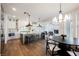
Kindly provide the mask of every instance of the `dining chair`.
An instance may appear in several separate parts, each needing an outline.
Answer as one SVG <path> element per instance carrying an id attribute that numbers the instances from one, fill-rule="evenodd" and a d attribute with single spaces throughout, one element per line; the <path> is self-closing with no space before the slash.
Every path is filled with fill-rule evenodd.
<path id="1" fill-rule="evenodd" d="M 71 51 L 67 51 L 71 56 L 75 56 L 73 52 Z M 79 52 L 75 52 L 76 55 L 79 56 Z"/>
<path id="2" fill-rule="evenodd" d="M 70 45 L 67 45 L 63 43 L 59 43 L 58 47 L 61 49 L 57 51 L 58 55 L 61 56 L 70 56 L 70 54 L 66 51 L 70 51 Z"/>
<path id="3" fill-rule="evenodd" d="M 71 51 L 66 51 L 72 56 L 79 56 L 79 48 L 74 48 L 72 45 L 71 47 Z M 75 46 L 74 44 L 75 47 L 79 47 L 79 46 Z"/>
<path id="4" fill-rule="evenodd" d="M 47 37 L 46 44 L 46 56 L 48 54 L 52 56 L 53 55 L 57 55 L 56 51 L 61 50 L 57 47 L 58 43 L 54 42 L 52 39 L 48 38 Z"/>

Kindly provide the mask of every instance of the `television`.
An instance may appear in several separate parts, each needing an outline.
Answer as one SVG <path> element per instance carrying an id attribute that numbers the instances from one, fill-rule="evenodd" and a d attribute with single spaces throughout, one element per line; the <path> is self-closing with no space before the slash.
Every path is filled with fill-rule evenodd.
<path id="1" fill-rule="evenodd" d="M 54 30 L 54 33 L 57 34 L 60 32 L 58 30 Z"/>

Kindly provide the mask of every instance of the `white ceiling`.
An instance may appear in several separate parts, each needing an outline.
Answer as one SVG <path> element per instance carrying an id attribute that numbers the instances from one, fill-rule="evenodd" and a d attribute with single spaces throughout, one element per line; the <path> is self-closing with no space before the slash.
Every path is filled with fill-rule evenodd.
<path id="1" fill-rule="evenodd" d="M 52 16 L 53 17 L 57 15 L 59 11 L 59 3 L 6 3 L 8 4 L 3 4 L 4 9 L 6 13 L 9 13 L 13 15 L 17 16 L 21 18 L 24 18 L 24 11 L 29 12 L 30 12 L 32 18 L 34 18 L 33 21 L 37 21 L 39 19 L 36 19 L 40 17 L 41 20 L 44 20 L 50 18 Z M 79 7 L 79 4 L 77 3 L 65 3 L 61 4 L 62 6 L 61 5 L 62 9 L 63 13 L 64 13 L 74 10 L 74 9 Z M 13 11 L 12 9 L 13 7 L 16 8 L 16 11 Z"/>

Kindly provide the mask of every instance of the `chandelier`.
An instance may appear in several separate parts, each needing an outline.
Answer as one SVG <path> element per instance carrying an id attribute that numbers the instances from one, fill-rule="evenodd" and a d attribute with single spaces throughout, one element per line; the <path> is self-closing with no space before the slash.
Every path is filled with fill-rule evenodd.
<path id="1" fill-rule="evenodd" d="M 28 12 L 24 12 L 24 14 L 29 16 L 28 23 L 29 21 L 28 25 L 25 26 L 28 27 L 32 26 L 31 22 L 30 24 L 30 16 L 31 16 Z"/>

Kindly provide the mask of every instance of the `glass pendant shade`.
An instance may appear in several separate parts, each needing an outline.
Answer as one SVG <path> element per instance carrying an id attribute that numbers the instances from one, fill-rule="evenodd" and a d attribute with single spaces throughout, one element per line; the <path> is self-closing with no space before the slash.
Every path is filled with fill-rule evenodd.
<path id="1" fill-rule="evenodd" d="M 63 16 L 61 12 L 59 15 L 59 22 L 62 22 Z"/>
<path id="2" fill-rule="evenodd" d="M 61 7 L 61 3 L 60 5 L 60 9 L 59 14 L 59 22 L 62 22 L 63 18 Z"/>
<path id="3" fill-rule="evenodd" d="M 63 17 L 62 13 L 59 13 L 59 20 L 62 20 L 63 18 Z"/>
<path id="4" fill-rule="evenodd" d="M 42 27 L 42 26 L 39 22 L 39 25 L 36 27 Z M 40 23 L 40 19 L 39 17 L 39 21 Z"/>
<path id="5" fill-rule="evenodd" d="M 36 27 L 42 27 L 40 24 Z"/>

